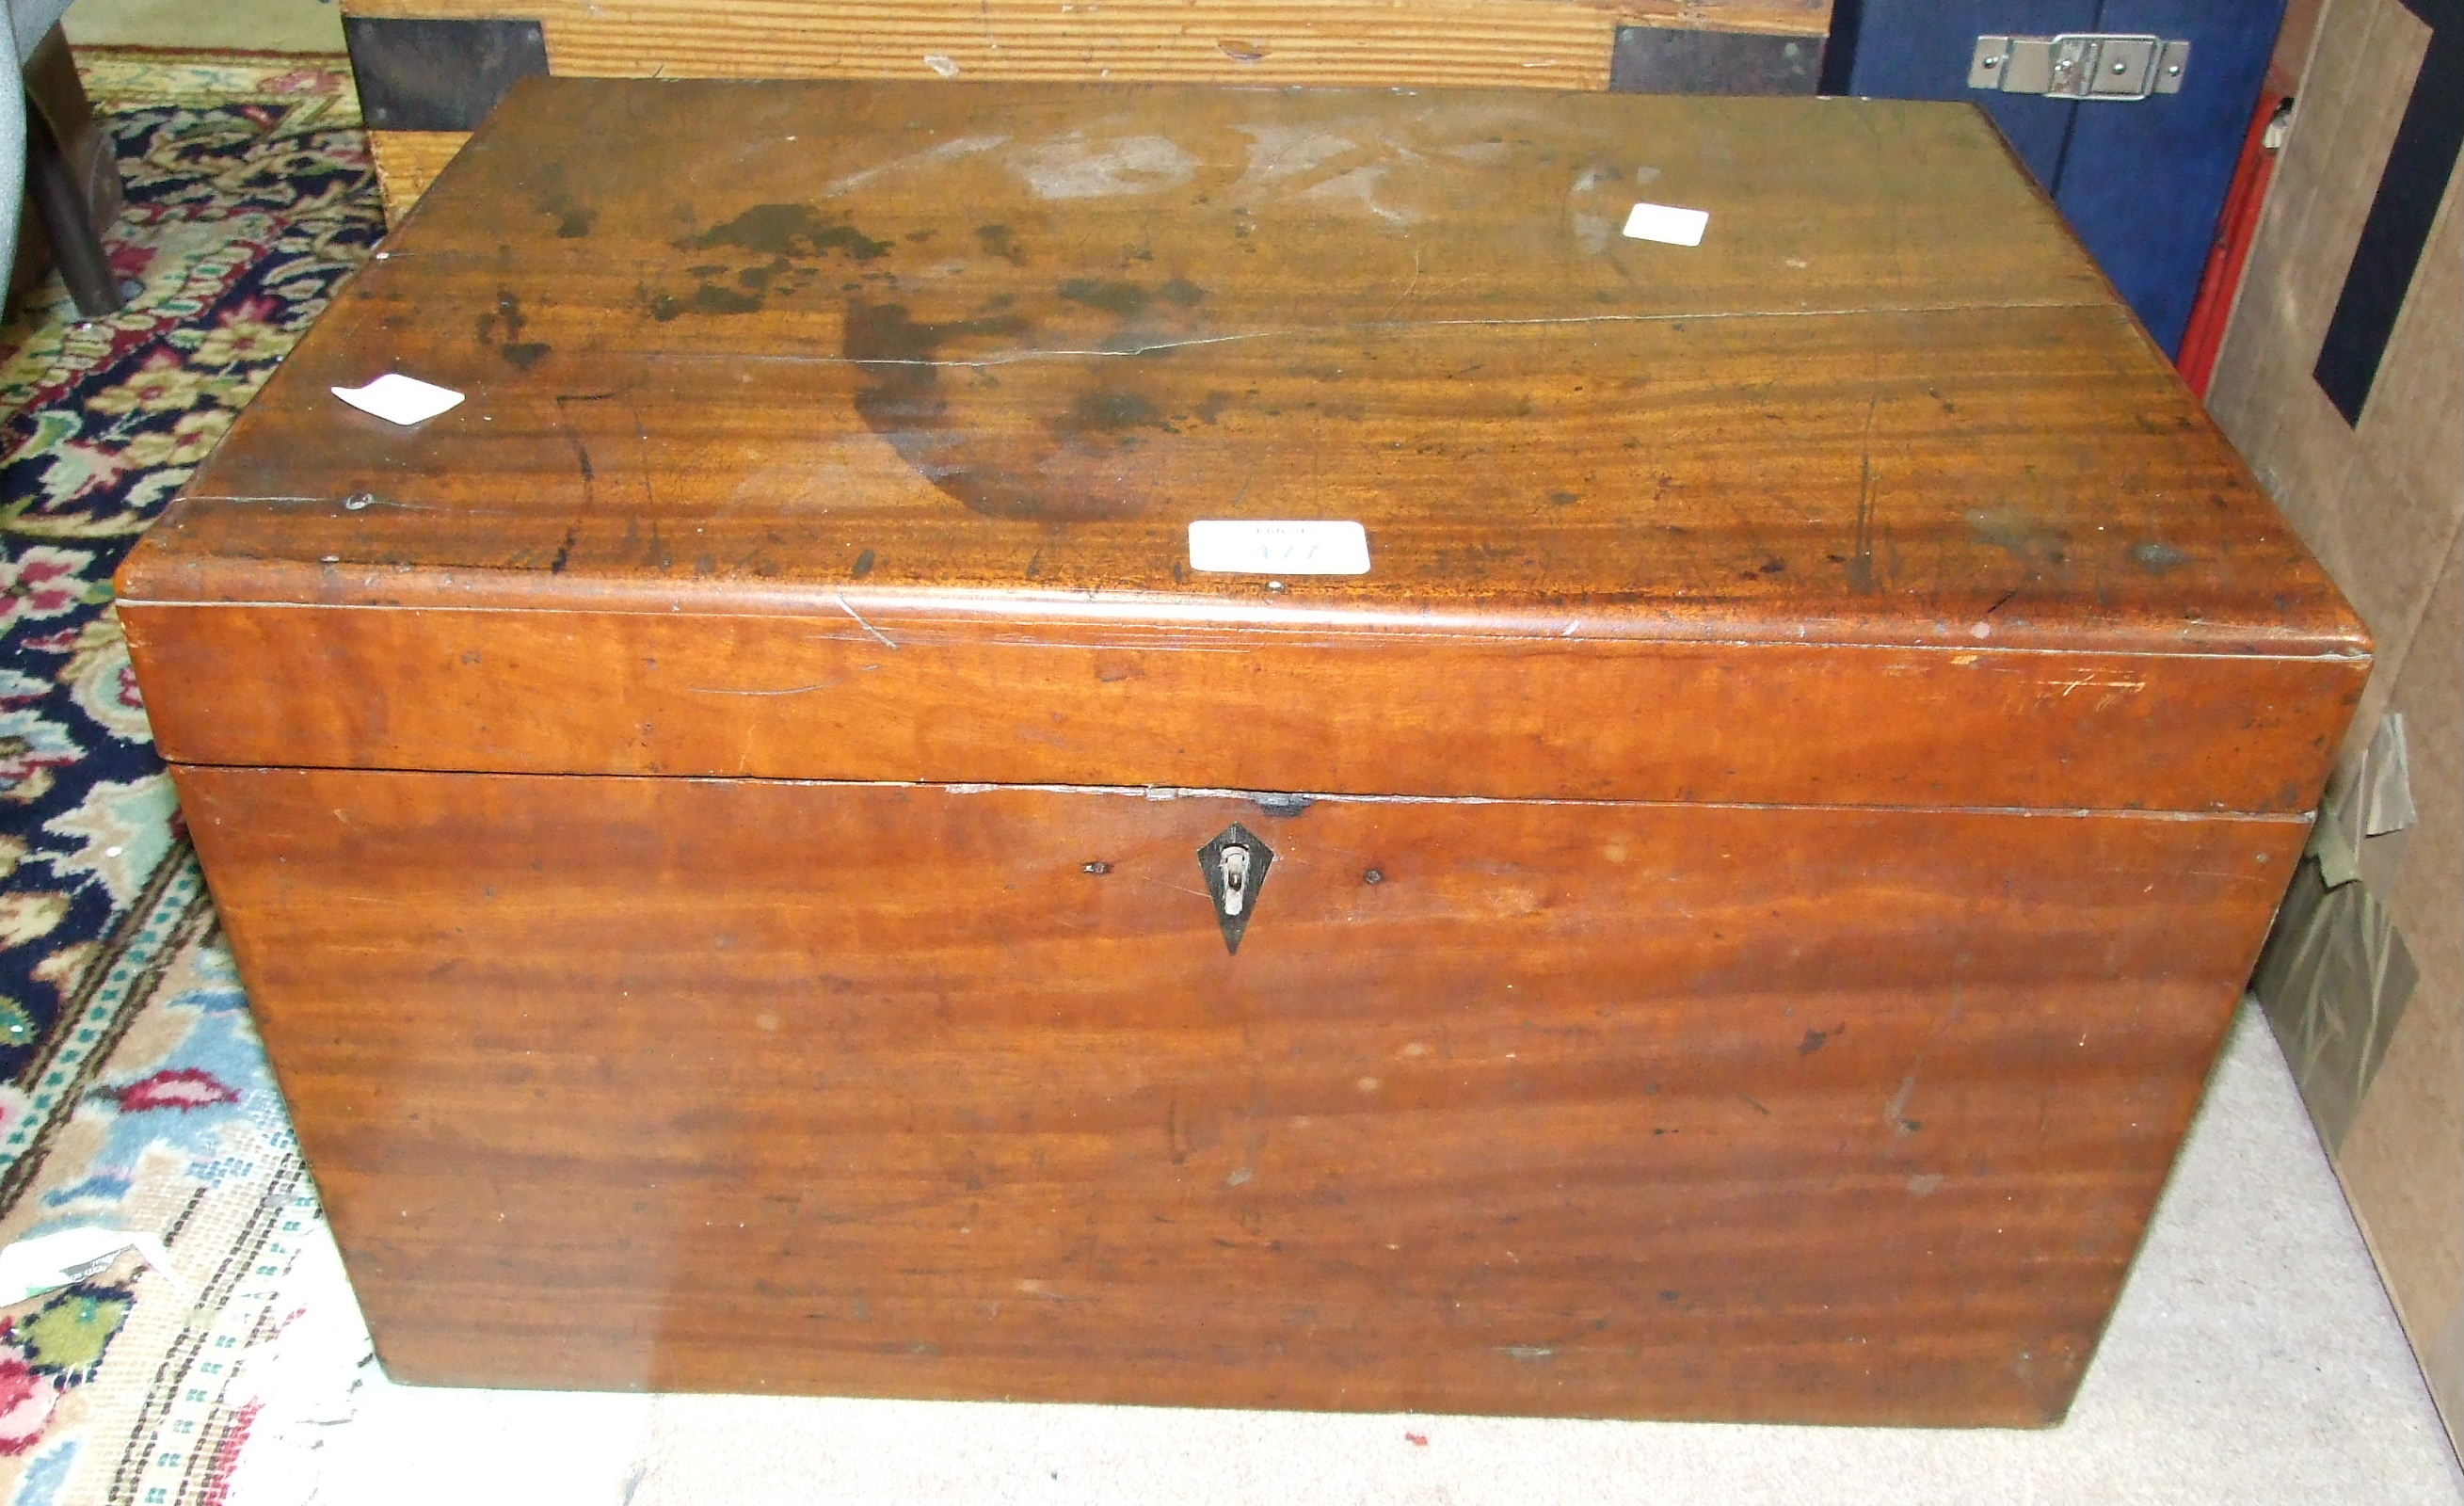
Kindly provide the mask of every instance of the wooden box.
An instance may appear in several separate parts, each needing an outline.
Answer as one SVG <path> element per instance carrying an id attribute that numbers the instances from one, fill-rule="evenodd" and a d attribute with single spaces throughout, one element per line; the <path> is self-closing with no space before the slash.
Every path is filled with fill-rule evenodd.
<path id="1" fill-rule="evenodd" d="M 2366 635 L 1978 114 L 1955 105 L 1526 93 L 536 81 L 520 87 L 253 403 L 119 581 L 142 684 L 282 1084 L 387 1366 L 417 1382 L 1845 1422 L 2040 1424 L 2064 1412 L 2167 1175 L 2368 666 Z M 329 392 L 397 370 L 469 395 L 408 429 L 347 409 Z M 1624 234 L 1638 201 L 1708 211 L 1695 247 Z"/>

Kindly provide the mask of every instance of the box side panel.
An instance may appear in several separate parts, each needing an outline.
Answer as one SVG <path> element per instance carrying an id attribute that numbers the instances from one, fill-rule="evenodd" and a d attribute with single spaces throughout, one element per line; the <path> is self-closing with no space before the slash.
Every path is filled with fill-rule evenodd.
<path id="1" fill-rule="evenodd" d="M 2305 811 L 2313 806 L 2367 661 L 1727 645 L 1558 643 L 1410 634 L 1123 631 L 1088 624 L 985 624 L 847 614 L 814 618 L 126 605 L 121 609 L 158 741 L 173 761 L 217 764 L 1216 787 L 1437 796 L 1606 798 L 1811 804 Z"/>
<path id="2" fill-rule="evenodd" d="M 253 1000 L 387 1365 L 418 1382 L 1837 1422 L 2026 1424 L 2059 1417 L 2098 1340 L 2304 829 L 2300 821 L 1318 799 L 1304 806 L 1076 791 L 188 768 L 178 779 Z M 1237 821 L 1270 852 L 1237 955 L 1226 950 L 1198 852 Z"/>

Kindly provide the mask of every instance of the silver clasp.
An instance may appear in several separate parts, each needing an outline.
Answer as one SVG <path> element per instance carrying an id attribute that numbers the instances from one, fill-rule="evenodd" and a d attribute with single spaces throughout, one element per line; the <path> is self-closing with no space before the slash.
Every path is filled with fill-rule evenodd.
<path id="1" fill-rule="evenodd" d="M 1238 917 L 1243 914 L 1247 895 L 1250 854 L 1246 846 L 1227 845 L 1220 853 L 1221 882 L 1221 908 L 1226 917 Z"/>
<path id="2" fill-rule="evenodd" d="M 1989 35 L 1977 37 L 1968 82 L 1970 89 L 2122 102 L 2182 90 L 2191 44 L 2144 33 L 2065 33 L 2049 37 Z"/>

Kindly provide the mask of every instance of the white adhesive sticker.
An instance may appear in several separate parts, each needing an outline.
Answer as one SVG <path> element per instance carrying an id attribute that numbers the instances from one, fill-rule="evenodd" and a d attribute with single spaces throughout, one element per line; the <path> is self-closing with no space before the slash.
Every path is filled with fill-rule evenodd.
<path id="1" fill-rule="evenodd" d="M 1366 530 L 1355 520 L 1193 520 L 1189 526 L 1190 567 L 1202 572 L 1280 575 L 1360 575 L 1371 570 Z"/>
<path id="2" fill-rule="evenodd" d="M 398 373 L 388 373 L 358 388 L 334 388 L 330 390 L 348 405 L 398 425 L 413 426 L 450 410 L 466 400 L 463 393 Z"/>
<path id="3" fill-rule="evenodd" d="M 1707 225 L 1709 211 L 1647 203 L 1635 204 L 1622 229 L 1626 237 L 1689 247 L 1700 246 Z"/>

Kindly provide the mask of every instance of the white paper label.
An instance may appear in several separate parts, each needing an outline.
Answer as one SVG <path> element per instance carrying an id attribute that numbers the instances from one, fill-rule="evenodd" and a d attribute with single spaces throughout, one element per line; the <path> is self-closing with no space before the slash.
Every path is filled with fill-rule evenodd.
<path id="1" fill-rule="evenodd" d="M 173 1270 L 168 1252 L 158 1237 L 148 1233 L 95 1228 L 76 1228 L 16 1241 L 0 1251 L 0 1303 L 15 1303 L 101 1272 L 125 1251 L 133 1251 L 185 1296 L 187 1289 Z"/>
<path id="2" fill-rule="evenodd" d="M 1700 246 L 1707 225 L 1709 211 L 1648 203 L 1638 203 L 1632 209 L 1622 231 L 1626 237 L 1689 247 Z"/>
<path id="3" fill-rule="evenodd" d="M 1197 571 L 1274 575 L 1357 575 L 1369 572 L 1370 559 L 1365 528 L 1356 521 L 1312 520 L 1193 520 L 1189 526 L 1190 565 Z"/>
<path id="4" fill-rule="evenodd" d="M 463 393 L 398 373 L 388 373 L 358 388 L 334 388 L 329 390 L 348 405 L 398 425 L 412 426 L 448 411 L 465 401 Z"/>

